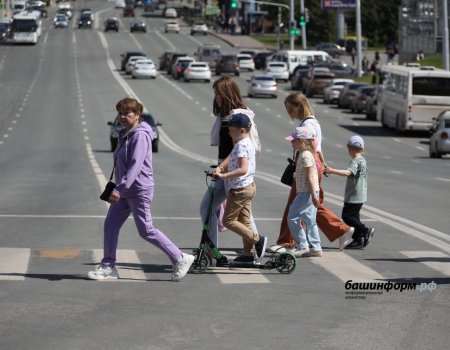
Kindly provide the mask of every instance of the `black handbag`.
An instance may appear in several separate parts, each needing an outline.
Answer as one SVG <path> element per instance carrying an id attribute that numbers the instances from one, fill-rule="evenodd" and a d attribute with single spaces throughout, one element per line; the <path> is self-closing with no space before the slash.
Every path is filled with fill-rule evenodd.
<path id="1" fill-rule="evenodd" d="M 104 191 L 101 193 L 100 198 L 101 200 L 106 201 L 110 198 L 111 194 L 116 187 L 116 185 L 112 180 L 116 163 L 117 158 L 115 158 L 113 167 L 110 178 L 108 182 L 105 187 Z M 119 151 L 123 144 L 123 142 L 119 149 Z"/>
<path id="2" fill-rule="evenodd" d="M 292 158 L 288 158 L 287 160 L 289 163 L 285 169 L 283 173 L 280 182 L 288 186 L 292 186 L 293 182 L 293 177 L 296 167 L 295 163 Z"/>

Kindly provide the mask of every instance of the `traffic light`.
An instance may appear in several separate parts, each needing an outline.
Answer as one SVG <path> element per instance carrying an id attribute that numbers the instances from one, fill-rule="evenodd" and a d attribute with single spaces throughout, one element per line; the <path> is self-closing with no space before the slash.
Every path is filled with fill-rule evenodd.
<path id="1" fill-rule="evenodd" d="M 300 32 L 296 25 L 296 22 L 295 21 L 291 21 L 290 24 L 290 35 L 294 35 L 292 36 L 299 35 L 300 33 Z"/>
<path id="2" fill-rule="evenodd" d="M 310 18 L 309 17 L 309 12 L 308 8 L 305 8 L 304 14 L 305 16 L 305 23 L 309 23 Z"/>
<path id="3" fill-rule="evenodd" d="M 237 1 L 238 0 L 231 0 L 231 8 L 233 9 L 237 9 L 238 6 Z"/>
<path id="4" fill-rule="evenodd" d="M 302 27 L 304 27 L 306 23 L 305 17 L 305 14 L 303 13 L 300 15 L 299 24 Z"/>

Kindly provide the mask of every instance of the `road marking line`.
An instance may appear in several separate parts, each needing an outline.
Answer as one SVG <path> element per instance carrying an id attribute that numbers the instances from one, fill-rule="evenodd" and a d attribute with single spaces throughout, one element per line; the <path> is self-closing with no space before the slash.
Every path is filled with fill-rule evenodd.
<path id="1" fill-rule="evenodd" d="M 388 172 L 395 174 L 403 174 L 403 172 L 391 170 Z"/>
<path id="2" fill-rule="evenodd" d="M 448 182 L 450 182 L 450 179 L 444 178 L 433 178 L 436 180 Z"/>
<path id="3" fill-rule="evenodd" d="M 383 280 L 383 277 L 377 272 L 371 269 L 357 260 L 342 252 L 325 252 L 321 258 L 311 258 L 312 262 L 322 267 L 340 279 L 341 281 L 346 282 L 350 280 L 357 282 L 379 280 Z"/>
<path id="4" fill-rule="evenodd" d="M 448 276 L 450 276 L 450 257 L 442 252 L 432 251 L 400 251 L 399 253 L 415 260 L 431 268 Z M 435 258 L 441 259 L 443 261 L 439 261 Z"/>
<path id="5" fill-rule="evenodd" d="M 25 280 L 25 276 L 26 274 L 31 251 L 29 248 L 0 248 L 0 280 Z"/>
<path id="6" fill-rule="evenodd" d="M 142 269 L 142 264 L 139 259 L 135 250 L 128 250 L 118 249 L 117 252 L 117 261 L 116 266 L 119 276 L 119 280 L 105 280 L 108 281 L 137 282 L 143 282 L 147 280 L 146 276 Z M 103 257 L 103 249 L 92 249 L 92 255 L 94 262 L 100 262 Z M 140 268 L 137 267 L 125 266 L 130 264 L 135 265 L 139 265 Z"/>

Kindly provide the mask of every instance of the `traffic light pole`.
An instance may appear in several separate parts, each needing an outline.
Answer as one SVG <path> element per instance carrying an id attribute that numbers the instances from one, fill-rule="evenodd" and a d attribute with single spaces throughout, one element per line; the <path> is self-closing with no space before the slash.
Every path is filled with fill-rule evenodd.
<path id="1" fill-rule="evenodd" d="M 237 0 L 239 1 L 247 3 L 252 3 L 271 6 L 282 7 L 288 9 L 290 12 L 289 19 L 290 17 L 290 23 L 295 22 L 294 17 L 294 0 L 290 0 L 291 3 L 290 6 L 284 4 L 267 2 L 263 1 L 253 0 L 255 1 L 249 0 Z M 290 49 L 293 50 L 294 48 L 294 44 L 295 36 L 293 35 L 289 32 L 290 40 Z"/>
<path id="2" fill-rule="evenodd" d="M 302 46 L 305 51 L 307 49 L 306 32 L 306 22 L 305 25 L 301 28 L 302 42 Z M 300 14 L 303 15 L 305 14 L 305 11 L 304 0 L 300 0 Z"/>

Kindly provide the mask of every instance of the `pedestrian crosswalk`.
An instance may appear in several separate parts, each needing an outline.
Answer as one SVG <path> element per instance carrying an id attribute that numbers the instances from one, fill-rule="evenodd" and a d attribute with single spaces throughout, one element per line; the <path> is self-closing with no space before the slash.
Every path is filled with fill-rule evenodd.
<path id="1" fill-rule="evenodd" d="M 300 275 L 305 278 L 311 266 L 319 267 L 323 272 L 332 276 L 343 282 L 351 281 L 366 282 L 410 278 L 411 275 L 405 276 L 405 262 L 411 264 L 409 271 L 423 271 L 423 277 L 414 273 L 414 278 L 429 278 L 433 275 L 436 279 L 450 277 L 450 256 L 438 251 L 402 251 L 385 255 L 378 255 L 370 254 L 370 259 L 362 258 L 358 255 L 352 256 L 353 252 L 325 251 L 323 257 L 297 259 L 297 267 L 291 276 Z M 82 250 L 71 248 L 45 249 L 15 248 L 0 247 L 0 281 L 22 281 L 39 276 L 43 278 L 54 279 L 75 278 L 84 279 L 87 274 L 102 259 L 103 249 Z M 113 282 L 144 282 L 152 280 L 151 273 L 160 273 L 169 280 L 171 267 L 169 263 L 158 269 L 150 268 L 152 258 L 148 256 L 148 252 L 124 249 L 118 249 L 117 254 L 117 268 L 119 276 L 119 280 L 109 280 Z M 278 273 L 267 273 L 259 269 L 212 267 L 204 273 L 209 276 L 214 276 L 221 284 L 254 284 L 273 283 L 273 279 Z M 390 265 L 388 270 L 381 268 L 381 264 L 372 261 L 390 261 Z M 237 253 L 230 250 L 222 252 L 231 258 Z M 419 263 L 422 270 L 417 269 Z"/>

